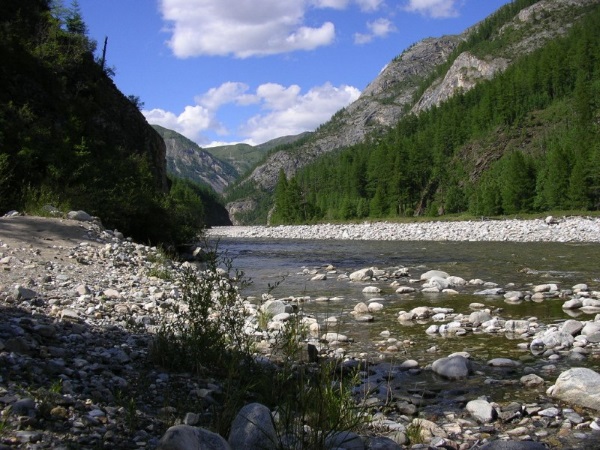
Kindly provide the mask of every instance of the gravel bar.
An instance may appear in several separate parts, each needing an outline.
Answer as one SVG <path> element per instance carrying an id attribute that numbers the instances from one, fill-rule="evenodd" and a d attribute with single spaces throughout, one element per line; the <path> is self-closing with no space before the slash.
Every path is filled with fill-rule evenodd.
<path id="1" fill-rule="evenodd" d="M 416 241 L 464 241 L 529 242 L 600 242 L 600 217 L 567 217 L 555 218 L 550 216 L 545 219 L 523 220 L 510 219 L 506 220 L 440 221 L 407 223 L 369 222 L 358 224 L 280 225 L 282 226 L 240 226 L 214 227 L 207 230 L 207 236 L 214 237 L 259 238 L 282 239 L 318 239 L 363 240 Z"/>

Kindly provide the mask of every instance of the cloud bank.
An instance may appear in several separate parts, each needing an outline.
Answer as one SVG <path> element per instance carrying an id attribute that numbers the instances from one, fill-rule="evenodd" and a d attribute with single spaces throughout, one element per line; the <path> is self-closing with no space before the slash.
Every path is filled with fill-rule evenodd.
<path id="1" fill-rule="evenodd" d="M 182 113 L 175 113 L 161 109 L 143 110 L 144 115 L 149 123 L 158 125 L 177 131 L 202 146 L 214 145 L 213 140 L 208 138 L 207 134 L 215 134 L 225 137 L 221 140 L 226 141 L 226 136 L 232 132 L 241 136 L 245 142 L 254 145 L 285 135 L 293 135 L 313 130 L 328 120 L 336 112 L 356 100 L 361 92 L 356 88 L 344 85 L 336 87 L 328 83 L 311 89 L 304 94 L 298 85 L 284 86 L 274 83 L 266 83 L 259 86 L 253 93 L 246 84 L 237 82 L 227 82 L 195 98 L 196 105 L 185 107 Z M 230 104 L 254 108 L 257 112 L 241 125 L 239 130 L 228 130 L 218 119 L 218 109 Z"/>
<path id="2" fill-rule="evenodd" d="M 336 27 L 331 21 L 309 22 L 306 15 L 313 10 L 326 9 L 342 10 L 354 5 L 367 14 L 376 11 L 384 4 L 382 0 L 195 0 L 160 0 L 160 12 L 167 24 L 167 30 L 171 36 L 167 43 L 177 58 L 186 58 L 200 56 L 234 56 L 238 58 L 244 58 L 310 50 L 330 45 L 336 40 Z"/>

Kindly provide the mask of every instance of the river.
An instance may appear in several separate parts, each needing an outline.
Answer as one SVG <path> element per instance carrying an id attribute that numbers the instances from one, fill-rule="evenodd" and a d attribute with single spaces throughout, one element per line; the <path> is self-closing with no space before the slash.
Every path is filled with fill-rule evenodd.
<path id="1" fill-rule="evenodd" d="M 562 310 L 563 299 L 548 299 L 540 302 L 528 301 L 509 303 L 501 296 L 482 296 L 473 294 L 482 286 L 467 286 L 457 295 L 416 293 L 408 295 L 397 294 L 390 280 L 371 283 L 353 283 L 337 277 L 367 267 L 407 267 L 410 277 L 398 280 L 404 285 L 420 288 L 418 283 L 410 283 L 408 279 L 418 279 L 426 270 L 437 269 L 468 280 L 475 279 L 496 283 L 508 290 L 527 291 L 540 284 L 557 283 L 561 289 L 569 289 L 575 284 L 586 283 L 591 290 L 600 290 L 600 243 L 570 243 L 426 242 L 263 239 L 234 238 L 219 238 L 218 249 L 232 259 L 233 267 L 241 269 L 252 282 L 242 293 L 259 301 L 262 294 L 274 286 L 271 292 L 276 298 L 305 297 L 300 307 L 305 314 L 315 315 L 321 324 L 334 315 L 337 319 L 334 331 L 348 335 L 355 341 L 348 350 L 352 353 L 368 353 L 370 357 L 398 358 L 385 351 L 386 341 L 380 333 L 388 331 L 391 338 L 415 343 L 401 348 L 405 355 L 425 364 L 438 356 L 426 352 L 432 346 L 437 346 L 445 353 L 467 350 L 480 360 L 498 357 L 527 359 L 527 354 L 504 336 L 474 334 L 450 339 L 427 335 L 423 332 L 431 323 L 400 324 L 397 319 L 398 312 L 420 306 L 451 308 L 458 313 L 470 314 L 470 303 L 483 303 L 496 315 L 505 319 L 519 319 L 535 317 L 544 324 L 560 322 L 575 316 L 582 320 L 591 320 L 596 316 Z M 374 296 L 361 293 L 366 285 L 374 285 L 383 290 L 377 296 L 385 308 L 373 314 L 373 322 L 359 323 L 350 313 L 357 303 L 369 301 Z M 333 266 L 336 273 L 329 273 L 326 280 L 312 281 L 314 273 L 324 273 L 327 265 Z M 331 301 L 314 301 L 322 297 L 335 298 Z"/>

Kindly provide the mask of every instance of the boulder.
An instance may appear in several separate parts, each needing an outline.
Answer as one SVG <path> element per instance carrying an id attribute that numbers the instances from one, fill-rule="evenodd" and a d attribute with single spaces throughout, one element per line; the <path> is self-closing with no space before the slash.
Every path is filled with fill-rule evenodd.
<path id="1" fill-rule="evenodd" d="M 267 450 L 276 449 L 278 441 L 273 419 L 269 409 L 264 405 L 257 403 L 252 403 L 245 406 L 241 409 L 232 423 L 228 441 L 232 450 Z"/>
<path id="2" fill-rule="evenodd" d="M 494 367 L 513 368 L 521 366 L 522 363 L 518 361 L 507 358 L 496 358 L 489 360 L 487 364 L 490 366 Z"/>
<path id="3" fill-rule="evenodd" d="M 329 332 L 329 333 L 324 334 L 321 339 L 328 342 L 332 342 L 337 341 L 342 342 L 346 342 L 350 339 L 345 335 L 333 332 Z"/>
<path id="4" fill-rule="evenodd" d="M 396 293 L 401 294 L 415 293 L 415 288 L 407 286 L 401 286 L 396 289 Z"/>
<path id="5" fill-rule="evenodd" d="M 353 432 L 348 431 L 339 432 L 333 433 L 326 438 L 326 444 L 327 448 L 332 448 L 352 450 L 364 450 L 365 448 L 364 444 L 360 436 Z"/>
<path id="6" fill-rule="evenodd" d="M 80 210 L 78 211 L 71 211 L 67 214 L 67 218 L 73 220 L 85 222 L 88 222 L 93 220 L 92 216 L 85 212 L 85 211 Z"/>
<path id="7" fill-rule="evenodd" d="M 559 350 L 571 347 L 574 341 L 573 335 L 562 331 L 551 331 L 538 336 L 531 341 L 530 348 L 531 352 L 536 355 L 540 354 L 549 349 Z"/>
<path id="8" fill-rule="evenodd" d="M 493 421 L 496 417 L 496 411 L 488 401 L 484 399 L 477 399 L 468 402 L 466 406 L 466 410 L 470 413 L 472 417 L 481 423 L 488 423 Z"/>
<path id="9" fill-rule="evenodd" d="M 446 279 L 447 278 L 440 277 L 438 276 L 434 276 L 429 278 L 423 286 L 425 288 L 436 288 L 440 290 L 447 289 L 450 285 Z"/>
<path id="10" fill-rule="evenodd" d="M 526 320 L 507 320 L 504 327 L 506 332 L 517 334 L 522 334 L 528 332 L 530 324 L 530 322 Z"/>
<path id="11" fill-rule="evenodd" d="M 373 275 L 373 270 L 369 268 L 365 268 L 367 269 L 362 269 L 351 273 L 349 277 L 351 281 L 369 281 L 372 279 Z"/>
<path id="12" fill-rule="evenodd" d="M 231 448 L 225 439 L 219 435 L 208 430 L 187 425 L 177 425 L 169 428 L 158 443 L 157 450 L 231 450 Z"/>
<path id="13" fill-rule="evenodd" d="M 574 299 L 567 300 L 562 306 L 563 309 L 571 310 L 580 308 L 584 305 L 582 299 L 578 298 L 572 298 Z"/>
<path id="14" fill-rule="evenodd" d="M 469 318 L 469 322 L 471 322 L 474 326 L 478 326 L 487 321 L 492 319 L 491 315 L 488 311 L 482 310 L 478 311 L 475 311 L 470 314 Z"/>
<path id="15" fill-rule="evenodd" d="M 435 373 L 443 377 L 456 380 L 466 378 L 473 371 L 471 363 L 465 356 L 455 355 L 456 356 L 447 357 L 439 359 L 433 362 L 432 369 Z"/>
<path id="16" fill-rule="evenodd" d="M 292 313 L 293 309 L 292 305 L 287 304 L 280 300 L 267 300 L 260 308 L 262 312 L 269 314 L 273 316 L 283 313 Z"/>
<path id="17" fill-rule="evenodd" d="M 554 385 L 549 388 L 547 392 L 550 396 L 555 397 L 569 404 L 573 404 L 594 409 L 600 411 L 600 391 L 597 386 L 600 386 L 600 374 L 588 368 L 572 368 L 560 374 Z"/>
<path id="18" fill-rule="evenodd" d="M 424 273 L 420 276 L 420 280 L 429 280 L 434 277 L 441 278 L 445 279 L 449 277 L 449 274 L 443 271 L 435 270 L 431 270 Z"/>
<path id="19" fill-rule="evenodd" d="M 379 294 L 381 293 L 381 289 L 375 286 L 367 286 L 361 291 L 365 294 Z"/>
<path id="20" fill-rule="evenodd" d="M 544 382 L 544 379 L 539 376 L 535 374 L 529 374 L 521 377 L 520 380 L 521 384 L 522 384 L 526 387 L 531 388 L 541 386 L 543 386 Z"/>
<path id="21" fill-rule="evenodd" d="M 560 330 L 573 336 L 577 335 L 582 329 L 584 325 L 583 324 L 583 323 L 577 320 L 571 319 L 569 319 L 564 322 Z"/>

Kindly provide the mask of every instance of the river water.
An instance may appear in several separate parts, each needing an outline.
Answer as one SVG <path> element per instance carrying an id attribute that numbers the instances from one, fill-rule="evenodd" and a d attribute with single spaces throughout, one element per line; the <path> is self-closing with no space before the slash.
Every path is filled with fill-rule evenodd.
<path id="1" fill-rule="evenodd" d="M 465 286 L 458 295 L 421 293 L 417 282 L 409 283 L 427 270 L 436 269 L 467 280 L 480 279 L 510 290 L 531 291 L 535 285 L 557 283 L 561 289 L 571 289 L 575 284 L 586 283 L 591 290 L 600 291 L 600 244 L 596 243 L 425 242 L 264 239 L 252 238 L 219 238 L 218 250 L 232 260 L 234 268 L 241 269 L 252 282 L 242 293 L 252 300 L 260 303 L 261 295 L 274 286 L 271 292 L 275 298 L 303 297 L 304 301 L 297 303 L 302 313 L 316 317 L 322 326 L 321 333 L 329 331 L 347 335 L 353 342 L 342 347 L 350 357 L 358 356 L 392 369 L 406 360 L 416 360 L 421 368 L 454 352 L 469 352 L 477 374 L 459 382 L 442 379 L 426 369 L 417 373 L 396 372 L 388 386 L 389 392 L 406 390 L 419 398 L 420 411 L 433 417 L 452 411 L 462 414 L 465 398 L 484 396 L 501 404 L 516 401 L 532 404 L 551 404 L 544 391 L 561 372 L 571 367 L 588 367 L 600 372 L 600 359 L 596 353 L 576 362 L 566 353 L 557 359 L 533 355 L 526 346 L 532 340 L 500 333 L 470 332 L 463 336 L 445 337 L 424 333 L 433 321 L 407 324 L 397 321 L 398 312 L 420 306 L 451 308 L 458 313 L 471 314 L 471 303 L 483 303 L 495 316 L 505 319 L 531 319 L 542 328 L 574 317 L 580 320 L 594 320 L 596 314 L 570 313 L 562 309 L 563 299 L 528 300 L 515 304 L 506 301 L 503 296 L 474 295 L 483 286 Z M 389 279 L 368 283 L 355 283 L 337 277 L 367 267 L 387 268 L 406 267 L 411 276 L 399 280 L 401 284 L 416 287 L 415 294 L 397 294 Z M 377 296 L 384 307 L 373 315 L 373 322 L 358 322 L 351 313 L 356 303 L 369 301 L 374 296 L 361 293 L 366 285 L 374 285 L 383 290 Z M 547 381 L 540 389 L 523 389 L 519 379 L 526 373 L 537 373 Z M 495 368 L 486 364 L 492 358 L 509 358 L 522 364 L 517 368 Z M 325 273 L 328 265 L 335 267 L 335 273 L 329 273 L 326 280 L 312 281 L 313 273 Z M 572 442 L 568 448 L 579 448 L 579 442 Z M 332 324 L 327 323 L 333 316 L 338 320 Z"/>
<path id="2" fill-rule="evenodd" d="M 543 324 L 558 323 L 574 316 L 581 320 L 593 320 L 595 315 L 569 313 L 562 309 L 563 299 L 548 299 L 541 302 L 526 301 L 516 304 L 506 302 L 502 296 L 491 297 L 473 294 L 482 286 L 465 287 L 459 295 L 417 293 L 408 295 L 397 294 L 390 280 L 370 283 L 352 283 L 345 279 L 338 279 L 338 275 L 373 266 L 382 269 L 406 266 L 411 276 L 399 280 L 402 284 L 419 288 L 419 284 L 409 282 L 408 278 L 417 280 L 426 270 L 437 269 L 468 280 L 479 279 L 512 290 L 528 291 L 538 284 L 557 283 L 561 289 L 569 289 L 575 284 L 586 283 L 591 290 L 600 290 L 600 243 L 564 244 L 560 243 L 429 242 L 258 239 L 240 238 L 219 238 L 218 249 L 233 260 L 233 267 L 241 269 L 252 282 L 244 291 L 244 295 L 259 298 L 272 286 L 276 286 L 271 292 L 276 298 L 305 297 L 300 307 L 305 314 L 314 315 L 323 325 L 330 316 L 337 317 L 333 331 L 345 334 L 355 341 L 347 350 L 352 354 L 368 353 L 370 357 L 389 359 L 401 357 L 385 351 L 387 343 L 380 333 L 387 330 L 391 338 L 400 341 L 413 341 L 413 345 L 401 345 L 402 358 L 414 358 L 421 363 L 427 363 L 445 353 L 466 350 L 482 361 L 497 357 L 506 357 L 527 360 L 527 352 L 517 348 L 517 343 L 502 336 L 471 333 L 464 337 L 446 338 L 424 334 L 424 330 L 433 323 L 400 324 L 397 319 L 398 312 L 420 306 L 451 308 L 457 313 L 470 314 L 469 304 L 476 302 L 484 304 L 502 319 L 521 319 L 535 317 Z M 350 313 L 357 303 L 369 301 L 374 296 L 361 293 L 366 285 L 374 285 L 383 290 L 377 296 L 384 309 L 373 314 L 375 320 L 367 323 L 357 322 Z M 329 273 L 326 280 L 312 281 L 313 273 L 324 273 L 327 265 L 334 265 L 336 273 Z M 320 297 L 336 298 L 330 301 L 314 301 Z M 438 347 L 438 352 L 427 352 L 433 346 Z"/>

